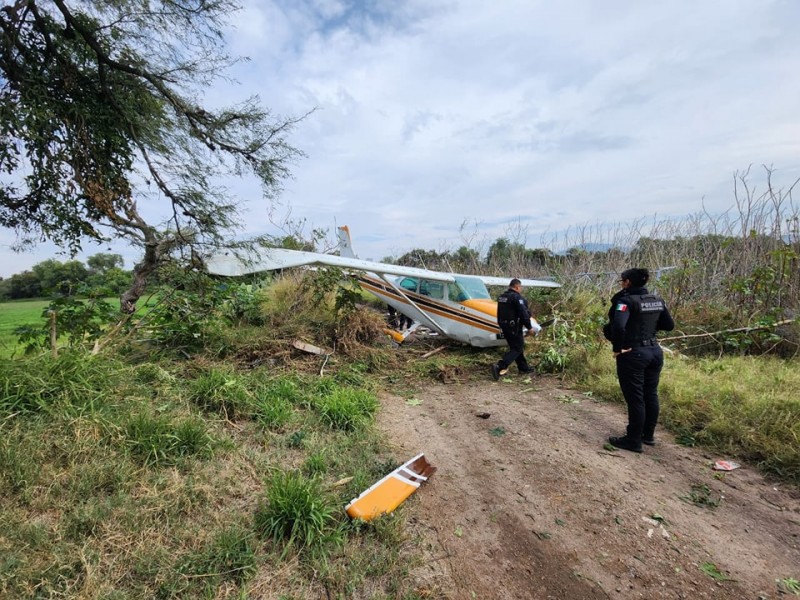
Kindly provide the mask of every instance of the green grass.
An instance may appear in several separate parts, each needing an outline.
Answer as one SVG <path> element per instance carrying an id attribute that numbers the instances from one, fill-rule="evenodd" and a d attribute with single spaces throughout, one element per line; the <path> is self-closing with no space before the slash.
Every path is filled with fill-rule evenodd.
<path id="1" fill-rule="evenodd" d="M 676 435 L 676 440 L 687 445 L 700 445 L 714 450 L 727 458 L 738 458 L 754 463 L 765 471 L 793 481 L 800 481 L 800 399 L 795 391 L 800 388 L 800 361 L 766 357 L 729 357 L 702 359 L 667 355 L 660 385 L 661 423 Z M 623 401 L 609 353 L 600 353 L 589 361 L 589 374 L 581 380 L 593 391 L 596 398 Z"/>
<path id="2" fill-rule="evenodd" d="M 25 325 L 38 325 L 43 323 L 42 313 L 49 304 L 49 300 L 25 300 L 25 301 L 0 302 L 0 358 L 15 355 L 20 355 L 24 349 L 17 344 L 17 336 L 13 333 L 16 328 Z"/>
<path id="3" fill-rule="evenodd" d="M 315 404 L 324 422 L 332 428 L 349 431 L 362 428 L 370 423 L 378 407 L 377 398 L 370 391 L 352 388 L 343 388 L 336 390 L 329 395 L 320 397 Z"/>
<path id="4" fill-rule="evenodd" d="M 130 364 L 122 360 L 64 352 L 56 361 L 48 355 L 2 362 L 0 375 L 0 503 L 0 597 L 195 598 L 228 597 L 261 597 L 278 587 L 289 597 L 305 597 L 309 586 L 323 583 L 334 597 L 414 597 L 406 574 L 415 559 L 403 532 L 402 510 L 381 525 L 353 527 L 343 510 L 345 504 L 385 474 L 397 461 L 388 454 L 384 441 L 370 425 L 378 401 L 369 389 L 351 386 L 364 377 L 361 367 L 349 366 L 326 377 L 279 374 L 272 368 L 241 370 L 207 361 Z M 349 483 L 331 485 L 350 476 Z"/>
<path id="5" fill-rule="evenodd" d="M 341 510 L 332 496 L 323 489 L 319 479 L 313 477 L 309 478 L 296 471 L 278 471 L 267 481 L 267 493 L 255 513 L 255 528 L 263 536 L 277 542 L 285 541 L 289 546 L 293 545 L 298 549 L 302 549 L 321 546 L 334 531 L 336 524 L 335 513 Z"/>

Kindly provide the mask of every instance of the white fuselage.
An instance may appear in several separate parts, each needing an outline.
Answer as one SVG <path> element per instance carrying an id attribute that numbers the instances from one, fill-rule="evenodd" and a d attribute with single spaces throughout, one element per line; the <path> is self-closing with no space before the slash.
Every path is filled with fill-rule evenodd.
<path id="1" fill-rule="evenodd" d="M 458 284 L 468 280 L 460 277 L 455 284 L 407 277 L 393 279 L 381 277 L 372 273 L 365 273 L 358 276 L 359 285 L 400 312 L 429 328 L 447 337 L 478 347 L 493 347 L 505 344 L 496 319 L 497 303 L 491 299 L 482 282 L 469 278 L 470 289 L 466 289 Z"/>

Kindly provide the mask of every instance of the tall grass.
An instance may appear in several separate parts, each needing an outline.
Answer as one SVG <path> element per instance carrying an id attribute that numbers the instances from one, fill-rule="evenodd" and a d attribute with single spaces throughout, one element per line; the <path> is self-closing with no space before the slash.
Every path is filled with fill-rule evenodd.
<path id="1" fill-rule="evenodd" d="M 276 541 L 286 540 L 287 545 L 292 545 L 300 550 L 321 545 L 328 540 L 335 528 L 337 511 L 341 511 L 330 494 L 324 491 L 318 478 L 308 478 L 296 471 L 276 471 L 267 483 L 267 491 L 255 514 L 255 529 L 263 535 Z"/>
<path id="2" fill-rule="evenodd" d="M 351 431 L 362 428 L 370 423 L 378 407 L 377 398 L 370 391 L 351 388 L 336 389 L 331 395 L 323 396 L 316 401 L 315 405 L 321 416 L 322 420 L 332 428 Z"/>
<path id="3" fill-rule="evenodd" d="M 252 395 L 243 379 L 232 370 L 227 368 L 211 368 L 191 383 L 189 393 L 189 400 L 207 412 L 217 413 L 228 419 L 233 419 L 248 413 L 253 400 Z"/>
<path id="4" fill-rule="evenodd" d="M 667 353 L 660 386 L 661 424 L 674 433 L 679 443 L 704 446 L 727 458 L 738 458 L 754 463 L 765 471 L 796 482 L 800 482 L 800 399 L 795 391 L 800 388 L 800 371 L 796 361 L 765 357 L 726 357 L 711 359 L 694 359 Z M 592 358 L 582 380 L 599 398 L 623 401 L 610 354 L 603 353 Z"/>
<path id="5" fill-rule="evenodd" d="M 131 416 L 125 424 L 126 443 L 131 453 L 146 466 L 175 464 L 179 459 L 188 456 L 209 457 L 213 451 L 214 439 L 209 435 L 206 423 L 195 417 L 174 422 L 165 416 L 142 411 Z"/>
<path id="6" fill-rule="evenodd" d="M 108 389 L 116 385 L 122 365 L 112 360 L 88 357 L 80 353 L 63 353 L 56 361 L 45 355 L 24 361 L 0 360 L 0 414 L 45 412 L 51 409 L 63 409 L 72 414 L 102 410 L 109 405 Z"/>

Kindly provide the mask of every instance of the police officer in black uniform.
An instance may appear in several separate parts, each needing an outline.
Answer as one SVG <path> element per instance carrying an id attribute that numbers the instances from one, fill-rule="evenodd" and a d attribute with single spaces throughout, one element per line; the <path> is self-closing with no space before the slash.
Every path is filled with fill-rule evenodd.
<path id="1" fill-rule="evenodd" d="M 498 324 L 509 347 L 508 351 L 499 362 L 492 366 L 492 375 L 495 380 L 506 374 L 508 368 L 512 362 L 516 362 L 518 369 L 520 373 L 529 373 L 533 371 L 530 367 L 524 355 L 524 340 L 523 329 L 532 330 L 537 334 L 541 330 L 541 326 L 531 317 L 526 299 L 520 294 L 522 287 L 520 280 L 515 278 L 510 281 L 509 288 L 498 299 L 498 309 L 497 314 Z"/>
<path id="2" fill-rule="evenodd" d="M 648 269 L 632 268 L 621 273 L 622 290 L 612 298 L 613 304 L 609 312 L 610 322 L 604 330 L 611 342 L 620 386 L 628 408 L 628 423 L 626 436 L 610 437 L 608 441 L 616 447 L 636 452 L 642 452 L 642 444 L 655 445 L 654 432 L 659 414 L 658 385 L 663 363 L 663 352 L 656 339 L 656 332 L 660 330 L 671 331 L 674 327 L 674 322 L 663 299 L 657 295 L 649 293 L 645 286 L 649 279 Z"/>

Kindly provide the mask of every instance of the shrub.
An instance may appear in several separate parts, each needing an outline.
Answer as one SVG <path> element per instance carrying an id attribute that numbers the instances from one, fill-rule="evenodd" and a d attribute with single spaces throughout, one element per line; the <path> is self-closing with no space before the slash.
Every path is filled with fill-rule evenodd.
<path id="1" fill-rule="evenodd" d="M 102 335 L 109 324 L 119 319 L 119 311 L 108 302 L 100 298 L 94 297 L 84 300 L 71 296 L 58 296 L 42 312 L 43 321 L 40 326 L 28 325 L 18 327 L 15 331 L 21 344 L 25 345 L 27 354 L 50 346 L 51 325 L 51 315 L 55 315 L 55 330 L 59 338 L 66 336 L 70 346 L 75 347 L 91 343 Z"/>

